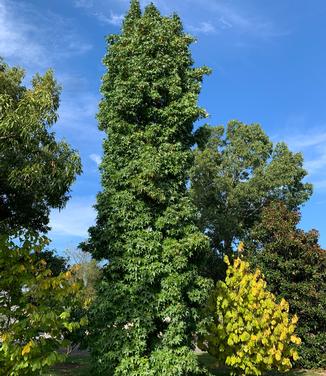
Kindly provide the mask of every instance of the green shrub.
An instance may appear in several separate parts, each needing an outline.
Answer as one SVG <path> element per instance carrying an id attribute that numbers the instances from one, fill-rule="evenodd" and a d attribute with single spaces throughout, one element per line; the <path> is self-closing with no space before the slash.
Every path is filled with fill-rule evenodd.
<path id="1" fill-rule="evenodd" d="M 12 239 L 6 235 L 0 235 L 0 369 L 0 374 L 8 376 L 39 375 L 45 368 L 65 359 L 64 355 L 58 351 L 60 347 L 64 346 L 66 333 L 80 327 L 86 319 L 82 318 L 78 321 L 71 320 L 70 309 L 78 298 L 79 284 L 73 281 L 74 269 L 70 270 L 57 276 L 52 276 L 44 260 L 38 257 L 47 241 L 45 237 L 26 236 L 22 239 Z"/>

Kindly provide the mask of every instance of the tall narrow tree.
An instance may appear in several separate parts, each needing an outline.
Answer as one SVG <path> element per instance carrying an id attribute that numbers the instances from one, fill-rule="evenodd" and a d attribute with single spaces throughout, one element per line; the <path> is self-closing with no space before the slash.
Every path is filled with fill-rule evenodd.
<path id="1" fill-rule="evenodd" d="M 95 258 L 108 260 L 93 311 L 91 345 L 91 350 L 99 373 L 109 375 L 196 375 L 201 372 L 194 354 L 191 350 L 193 334 L 200 331 L 202 322 L 199 315 L 199 307 L 205 300 L 211 282 L 198 274 L 198 266 L 208 249 L 208 240 L 194 224 L 195 212 L 187 193 L 188 171 L 192 163 L 193 122 L 205 116 L 205 111 L 198 106 L 197 102 L 203 76 L 210 71 L 206 67 L 194 69 L 189 47 L 194 38 L 184 33 L 179 16 L 163 17 L 151 3 L 142 14 L 138 1 L 133 0 L 123 25 L 122 34 L 108 37 L 108 51 L 103 61 L 107 69 L 103 78 L 102 91 L 103 99 L 100 105 L 99 127 L 106 132 L 107 137 L 104 142 L 104 158 L 101 166 L 103 191 L 97 197 L 97 224 L 90 229 L 90 238 L 82 247 L 93 254 Z"/>

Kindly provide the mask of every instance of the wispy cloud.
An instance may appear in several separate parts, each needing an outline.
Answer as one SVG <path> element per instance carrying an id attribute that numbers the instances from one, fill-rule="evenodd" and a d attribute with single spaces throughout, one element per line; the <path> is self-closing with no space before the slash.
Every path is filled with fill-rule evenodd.
<path id="1" fill-rule="evenodd" d="M 75 0 L 74 3 L 74 5 L 78 8 L 92 8 L 94 4 L 94 1 L 92 0 Z"/>
<path id="2" fill-rule="evenodd" d="M 200 4 L 210 16 L 211 20 L 209 24 L 214 25 L 214 31 L 221 32 L 226 31 L 234 33 L 238 33 L 244 36 L 250 36 L 258 38 L 273 38 L 288 35 L 290 31 L 284 29 L 278 25 L 266 15 L 260 14 L 257 10 L 253 11 L 248 10 L 248 7 L 245 8 L 235 2 L 210 0 L 205 0 Z M 194 0 L 186 0 L 188 6 L 195 7 L 198 3 Z M 197 27 L 193 27 L 195 32 Z"/>
<path id="3" fill-rule="evenodd" d="M 95 201 L 95 197 L 74 197 L 68 202 L 67 207 L 60 211 L 58 210 L 52 210 L 50 218 L 50 225 L 52 234 L 57 235 L 68 235 L 80 237 L 86 237 L 87 235 L 88 228 L 95 223 L 96 213 L 93 207 Z"/>
<path id="4" fill-rule="evenodd" d="M 81 40 L 71 21 L 61 16 L 49 12 L 40 14 L 29 3 L 16 2 L 8 0 L 0 0 L 0 55 L 6 59 L 15 61 L 25 66 L 42 67 L 46 67 L 54 64 L 54 62 L 74 55 L 83 54 L 93 48 L 90 44 Z"/>
<path id="5" fill-rule="evenodd" d="M 322 190 L 326 189 L 326 178 L 325 180 L 315 181 L 314 184 L 314 188 L 318 190 Z M 321 202 L 324 204 L 326 203 L 326 201 L 323 201 L 325 202 Z"/>
<path id="6" fill-rule="evenodd" d="M 304 166 L 308 172 L 310 177 L 313 181 L 314 186 L 319 189 L 326 188 L 326 134 L 325 127 L 320 126 L 308 131 L 304 131 L 294 136 L 290 136 L 285 139 L 291 150 L 303 152 L 304 156 Z"/>
<path id="7" fill-rule="evenodd" d="M 96 154 L 91 154 L 90 153 L 89 158 L 99 166 L 101 162 L 101 160 L 102 160 L 100 155 Z"/>
<path id="8" fill-rule="evenodd" d="M 77 121 L 81 119 L 91 120 L 95 120 L 98 109 L 99 97 L 90 92 L 81 92 L 78 96 L 70 98 L 63 97 L 63 101 L 60 107 L 59 111 L 60 119 L 63 121 Z"/>
<path id="9" fill-rule="evenodd" d="M 314 174 L 323 170 L 326 168 L 326 150 L 320 150 L 316 157 L 309 159 L 305 162 L 305 167 L 310 174 Z"/>
<path id="10" fill-rule="evenodd" d="M 101 23 L 108 24 L 115 26 L 120 26 L 122 22 L 124 17 L 124 13 L 116 13 L 111 9 L 107 10 L 106 4 L 102 4 L 98 5 L 98 3 L 95 4 L 93 0 L 75 0 L 74 3 L 75 7 L 84 9 L 92 16 L 96 17 Z"/>
<path id="11" fill-rule="evenodd" d="M 225 30 L 228 29 L 232 28 L 233 27 L 232 23 L 229 22 L 231 21 L 226 20 L 223 16 L 219 18 L 219 24 L 220 28 Z"/>
<path id="12" fill-rule="evenodd" d="M 209 22 L 201 22 L 198 26 L 190 25 L 188 27 L 191 32 L 196 33 L 200 33 L 207 34 L 214 33 L 216 32 L 216 28 Z"/>
<path id="13" fill-rule="evenodd" d="M 59 120 L 56 126 L 56 132 L 66 138 L 69 134 L 75 141 L 79 141 L 83 142 L 84 147 L 91 147 L 95 142 L 96 146 L 100 142 L 102 135 L 97 126 L 96 115 L 98 110 L 99 96 L 90 92 L 84 91 L 79 92 L 75 92 L 74 95 L 68 95 L 64 93 L 59 110 Z M 64 134 L 61 134 L 61 129 L 64 130 Z"/>
<path id="14" fill-rule="evenodd" d="M 204 0 L 199 3 L 198 0 L 176 0 L 172 2 L 161 0 L 141 0 L 142 8 L 153 1 L 164 14 L 170 14 L 176 12 L 184 15 L 183 19 L 189 31 L 196 34 L 229 33 L 241 34 L 242 38 L 248 36 L 265 39 L 279 37 L 289 34 L 289 30 L 285 30 L 267 15 L 256 9 L 251 9 L 244 7 L 240 1 Z M 74 3 L 76 7 L 85 9 L 90 15 L 94 16 L 101 22 L 119 27 L 129 4 L 129 0 L 112 0 L 109 4 L 102 0 L 75 0 Z M 209 19 L 206 18 L 209 14 Z"/>
<path id="15" fill-rule="evenodd" d="M 59 71 L 57 72 L 56 73 L 56 78 L 58 82 L 62 88 L 65 94 L 70 93 L 68 94 L 75 93 L 82 93 L 86 92 L 89 88 L 89 82 L 84 76 L 69 72 L 65 71 Z"/>
<path id="16" fill-rule="evenodd" d="M 111 11 L 110 12 L 109 16 L 107 16 L 103 13 L 98 12 L 94 12 L 93 15 L 100 21 L 104 23 L 109 24 L 116 26 L 120 26 L 124 18 L 124 14 L 116 14 Z"/>
<path id="17" fill-rule="evenodd" d="M 307 134 L 307 133 L 295 136 L 288 139 L 288 142 L 293 148 L 298 149 L 304 148 L 321 145 L 325 143 L 326 143 L 326 131 L 324 132 L 320 132 L 316 132 Z"/>
<path id="18" fill-rule="evenodd" d="M 7 1 L 3 0 L 0 3 L 0 54 L 5 58 L 16 58 L 27 63 L 38 63 L 38 65 L 44 65 L 48 61 L 45 49 L 38 43 L 34 40 L 29 38 L 28 35 L 35 32 L 35 27 L 21 20 L 17 20 L 12 11 L 12 10 Z"/>

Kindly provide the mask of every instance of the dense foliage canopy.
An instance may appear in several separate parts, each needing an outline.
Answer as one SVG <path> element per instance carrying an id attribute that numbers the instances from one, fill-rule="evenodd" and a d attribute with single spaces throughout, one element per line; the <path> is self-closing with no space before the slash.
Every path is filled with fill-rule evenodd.
<path id="1" fill-rule="evenodd" d="M 73 279 L 74 270 L 68 271 L 57 276 L 53 276 L 45 261 L 40 256 L 44 247 L 48 242 L 47 238 L 26 234 L 22 237 L 11 238 L 6 235 L 0 235 L 0 370 L 0 374 L 8 376 L 33 375 L 38 375 L 46 368 L 66 358 L 59 350 L 67 344 L 65 340 L 66 334 L 78 328 L 87 321 L 84 317 L 79 317 L 78 321 L 70 319 L 72 307 L 81 305 L 78 295 L 80 288 L 80 281 Z"/>
<path id="2" fill-rule="evenodd" d="M 302 340 L 302 345 L 300 351 L 300 358 L 297 364 L 306 368 L 326 366 L 326 251 L 320 248 L 318 241 L 318 233 L 314 230 L 307 232 L 296 228 L 301 217 L 298 212 L 290 212 L 283 203 L 273 203 L 263 210 L 261 221 L 253 230 L 251 237 L 245 244 L 248 251 L 248 257 L 253 266 L 261 269 L 265 276 L 270 290 L 280 298 L 285 298 L 289 303 L 291 313 L 298 315 L 299 319 L 298 326 L 298 332 Z"/>
<path id="3" fill-rule="evenodd" d="M 312 185 L 302 181 L 306 174 L 303 165 L 303 159 L 301 153 L 292 153 L 284 143 L 279 143 L 274 146 L 259 124 L 245 124 L 238 121 L 232 121 L 225 127 L 206 127 L 198 132 L 198 147 L 195 151 L 195 161 L 191 176 L 191 194 L 199 213 L 198 225 L 209 236 L 213 252 L 218 259 L 211 258 L 207 272 L 216 279 L 220 278 L 219 270 L 223 264 L 223 254 L 232 254 L 235 242 L 242 239 L 259 219 L 261 211 L 271 200 L 280 200 L 291 210 L 296 209 L 310 197 L 312 190 Z"/>
<path id="4" fill-rule="evenodd" d="M 210 282 L 198 274 L 198 266 L 208 250 L 208 240 L 194 224 L 195 211 L 187 192 L 188 172 L 192 162 L 193 123 L 205 115 L 205 111 L 197 106 L 197 102 L 203 75 L 208 72 L 208 68 L 194 68 L 189 48 L 193 39 L 184 33 L 180 19 L 176 15 L 164 18 L 153 5 L 148 5 L 142 15 L 138 1 L 132 1 L 130 10 L 124 22 L 122 34 L 108 37 L 108 52 L 104 59 L 107 70 L 103 78 L 102 95 L 99 117 L 100 128 L 106 132 L 103 161 L 101 165 L 103 190 L 97 197 L 97 225 L 90 229 L 90 240 L 82 246 L 99 259 L 108 260 L 93 311 L 91 349 L 99 373 L 111 375 L 195 375 L 201 373 L 195 355 L 191 350 L 193 346 L 193 334 L 201 328 L 199 308 L 207 298 Z"/>
<path id="5" fill-rule="evenodd" d="M 56 142 L 55 135 L 48 130 L 56 121 L 58 117 L 57 112 L 59 101 L 60 89 L 55 80 L 52 71 L 48 71 L 42 76 L 36 74 L 32 80 L 32 86 L 29 90 L 22 83 L 24 76 L 24 70 L 15 67 L 11 68 L 0 59 L 0 232 L 12 232 L 23 229 L 42 230 L 47 230 L 49 212 L 51 208 L 63 208 L 69 196 L 70 186 L 81 171 L 81 166 L 78 154 L 64 141 Z"/>
<path id="6" fill-rule="evenodd" d="M 226 255 L 225 260 L 228 266 L 225 282 L 219 281 L 210 302 L 209 311 L 214 318 L 214 322 L 210 328 L 210 334 L 206 337 L 207 343 L 207 350 L 218 359 L 236 371 L 249 375 L 261 375 L 263 371 L 274 369 L 284 371 L 291 368 L 291 360 L 298 360 L 298 355 L 295 345 L 299 345 L 301 341 L 294 333 L 297 320 L 297 316 L 289 317 L 289 305 L 284 299 L 278 304 L 274 295 L 266 289 L 266 284 L 258 268 L 254 274 L 249 271 L 249 263 L 237 258 L 232 265 Z"/>
<path id="7" fill-rule="evenodd" d="M 23 85 L 24 71 L 18 67 L 11 68 L 0 59 L 0 371 L 1 375 L 11 376 L 40 374 L 44 368 L 63 359 L 63 355 L 58 350 L 63 346 L 68 332 L 81 327 L 81 323 L 87 321 L 80 314 L 77 321 L 70 317 L 72 309 L 83 305 L 83 298 L 79 293 L 81 285 L 80 279 L 72 279 L 73 271 L 67 271 L 66 260 L 46 248 L 48 240 L 38 232 L 48 230 L 49 213 L 51 208 L 62 208 L 68 199 L 70 187 L 81 168 L 79 156 L 66 142 L 57 142 L 54 133 L 50 132 L 50 127 L 56 122 L 60 90 L 50 70 L 44 76 L 36 75 L 32 80 L 32 86 L 29 90 Z"/>
<path id="8" fill-rule="evenodd" d="M 69 198 L 70 187 L 81 170 L 80 156 L 64 141 L 58 141 L 51 129 L 58 119 L 60 89 L 51 70 L 42 75 L 36 74 L 28 87 L 24 86 L 25 73 L 22 69 L 9 66 L 0 58 L 0 375 L 13 376 L 39 375 L 51 365 L 65 359 L 62 350 L 66 345 L 69 352 L 74 345 L 90 346 L 95 374 L 114 376 L 194 376 L 205 374 L 193 350 L 199 337 L 201 346 L 236 372 L 257 375 L 274 368 L 284 372 L 294 364 L 305 367 L 326 367 L 326 252 L 319 247 L 317 231 L 305 232 L 296 228 L 300 219 L 299 208 L 312 194 L 312 185 L 303 181 L 306 175 L 301 154 L 291 152 L 285 143 L 273 144 L 259 125 L 232 121 L 225 127 L 202 126 L 193 133 L 194 124 L 208 115 L 197 103 L 203 77 L 211 71 L 206 67 L 194 67 L 190 47 L 194 39 L 184 32 L 179 16 L 163 17 L 152 3 L 142 11 L 138 0 L 132 0 L 120 34 L 110 35 L 107 39 L 108 49 L 103 61 L 106 69 L 102 82 L 102 98 L 98 115 L 99 129 L 105 132 L 103 160 L 101 164 L 102 190 L 96 198 L 97 219 L 81 249 L 90 253 L 94 259 L 86 260 L 85 253 L 71 268 L 64 258 L 47 249 L 49 241 L 43 234 L 49 230 L 49 213 L 52 208 L 63 208 Z M 235 245 L 240 242 L 243 258 L 228 261 L 236 255 Z M 214 290 L 213 279 L 219 280 Z"/>

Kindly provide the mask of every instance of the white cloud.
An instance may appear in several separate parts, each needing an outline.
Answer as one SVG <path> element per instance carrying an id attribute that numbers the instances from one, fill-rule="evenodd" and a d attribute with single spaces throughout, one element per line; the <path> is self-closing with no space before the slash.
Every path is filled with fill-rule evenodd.
<path id="1" fill-rule="evenodd" d="M 22 2 L 16 2 L 8 0 L 0 0 L 0 55 L 7 60 L 12 61 L 16 64 L 21 64 L 25 67 L 48 67 L 56 62 L 74 55 L 84 54 L 92 48 L 90 44 L 82 40 L 77 32 L 74 28 L 72 20 L 63 17 L 53 13 L 47 12 L 40 13 L 28 3 Z"/>
<path id="2" fill-rule="evenodd" d="M 61 105 L 59 109 L 60 120 L 65 122 L 67 121 L 72 122 L 77 122 L 83 119 L 91 120 L 95 120 L 98 109 L 99 97 L 89 92 L 85 92 L 77 95 L 73 97 L 71 96 L 63 96 Z"/>
<path id="3" fill-rule="evenodd" d="M 295 136 L 290 136 L 285 138 L 286 143 L 288 144 L 290 149 L 298 152 L 302 152 L 304 156 L 304 167 L 308 173 L 308 181 L 312 183 L 315 190 L 322 191 L 326 191 L 326 134 L 324 125 L 312 128 L 308 131 L 303 131 Z M 305 126 L 304 119 L 296 118 L 294 123 L 290 122 L 290 127 L 296 126 L 296 123 L 299 123 L 301 127 Z"/>
<path id="4" fill-rule="evenodd" d="M 227 29 L 231 29 L 233 26 L 230 22 L 225 19 L 223 18 L 225 17 L 220 17 L 219 22 L 219 24 L 220 28 L 225 30 Z"/>
<path id="5" fill-rule="evenodd" d="M 98 111 L 99 96 L 90 92 L 78 92 L 73 95 L 64 92 L 61 98 L 61 102 L 59 110 L 59 120 L 55 127 L 56 132 L 65 138 L 77 140 L 83 142 L 84 147 L 94 147 L 94 144 L 98 144 L 102 137 L 101 133 L 98 129 L 96 118 L 96 114 Z"/>
<path id="6" fill-rule="evenodd" d="M 283 36 L 289 34 L 289 31 L 283 29 L 266 16 L 259 13 L 256 9 L 251 10 L 247 7 L 241 7 L 233 2 L 227 1 L 205 0 L 200 4 L 210 16 L 210 18 L 216 20 L 214 24 L 216 31 L 223 31 L 232 30 L 232 32 L 238 32 L 244 35 L 248 35 L 260 38 L 270 38 Z M 197 0 L 186 0 L 188 7 L 194 8 L 198 4 Z"/>
<path id="7" fill-rule="evenodd" d="M 323 174 L 325 167 L 326 169 L 326 150 L 319 152 L 316 157 L 309 159 L 304 163 L 305 167 L 309 173 L 310 174 L 314 174 L 323 170 L 322 172 Z"/>
<path id="8" fill-rule="evenodd" d="M 69 73 L 63 71 L 60 71 L 56 72 L 56 78 L 58 82 L 62 88 L 64 94 L 70 93 L 74 93 L 86 92 L 89 86 L 88 80 L 83 76 Z"/>
<path id="9" fill-rule="evenodd" d="M 104 23 L 110 24 L 116 26 L 120 26 L 124 18 L 124 14 L 116 14 L 111 11 L 109 16 L 107 16 L 103 13 L 98 12 L 94 12 L 93 15 L 100 21 Z"/>
<path id="10" fill-rule="evenodd" d="M 298 136 L 287 139 L 290 146 L 296 149 L 299 149 L 306 148 L 323 144 L 326 142 L 326 132 L 321 132 L 321 133 L 317 131 L 317 132 L 306 134 L 302 134 Z"/>
<path id="11" fill-rule="evenodd" d="M 89 158 L 93 161 L 99 166 L 101 162 L 101 160 L 102 160 L 100 155 L 96 154 L 91 154 L 90 153 Z"/>
<path id="12" fill-rule="evenodd" d="M 165 14 L 170 14 L 174 12 L 183 15 L 183 19 L 189 30 L 194 33 L 200 33 L 207 34 L 217 32 L 230 31 L 241 34 L 241 36 L 253 36 L 257 38 L 273 38 L 290 34 L 288 30 L 284 30 L 266 15 L 255 8 L 243 7 L 240 1 L 236 2 L 217 0 L 204 0 L 200 2 L 197 0 L 177 0 L 173 1 L 157 0 L 141 0 L 142 8 L 152 2 Z M 113 25 L 119 26 L 129 5 L 129 0 L 113 0 L 109 3 L 103 0 L 75 0 L 74 5 L 79 8 L 84 8 L 91 15 L 96 17 L 102 22 Z M 200 20 L 201 14 L 206 18 L 208 13 L 210 20 Z M 205 15 L 203 14 L 204 9 Z"/>
<path id="13" fill-rule="evenodd" d="M 2 0 L 0 3 L 0 55 L 6 58 L 18 58 L 28 64 L 37 62 L 38 65 L 44 65 L 48 63 L 47 55 L 45 49 L 35 41 L 28 38 L 29 33 L 35 32 L 34 26 L 30 25 L 23 21 L 15 19 L 6 0 Z"/>
<path id="14" fill-rule="evenodd" d="M 108 8 L 107 7 L 105 3 L 98 2 L 95 4 L 93 0 L 75 0 L 74 3 L 75 7 L 84 9 L 92 16 L 96 17 L 99 21 L 103 23 L 108 24 L 115 26 L 120 26 L 124 18 L 124 14 L 119 13 L 119 14 L 112 11 L 112 9 L 111 8 L 108 12 L 104 11 Z"/>
<path id="15" fill-rule="evenodd" d="M 214 26 L 209 22 L 202 22 L 197 26 L 190 25 L 189 27 L 188 27 L 190 31 L 196 33 L 200 33 L 207 34 L 216 32 L 216 30 Z"/>
<path id="16" fill-rule="evenodd" d="M 50 223 L 51 231 L 52 235 L 66 235 L 82 237 L 86 237 L 87 235 L 88 228 L 94 224 L 95 224 L 96 212 L 93 206 L 95 202 L 95 198 L 91 197 L 75 197 L 70 200 L 65 208 L 60 211 L 58 210 L 52 210 L 50 217 Z"/>
<path id="17" fill-rule="evenodd" d="M 313 175 L 317 173 L 320 175 L 324 175 L 326 166 L 326 133 L 323 129 L 325 127 L 316 127 L 308 132 L 304 132 L 300 133 L 295 136 L 291 136 L 286 138 L 286 142 L 291 150 L 303 152 L 305 161 L 304 166 L 310 175 Z M 319 184 L 318 182 L 313 184 Z"/>

